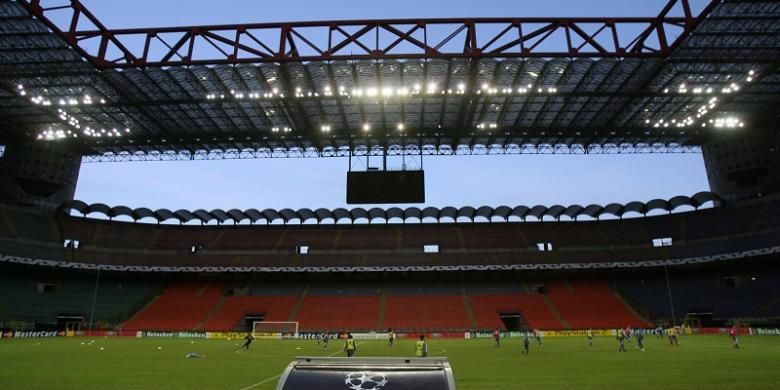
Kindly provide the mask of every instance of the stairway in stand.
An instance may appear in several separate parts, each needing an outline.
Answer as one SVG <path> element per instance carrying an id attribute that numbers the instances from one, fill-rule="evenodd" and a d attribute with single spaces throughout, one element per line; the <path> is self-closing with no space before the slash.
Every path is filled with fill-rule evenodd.
<path id="1" fill-rule="evenodd" d="M 462 293 L 465 310 L 471 324 L 471 330 L 477 330 L 478 324 L 471 304 L 465 287 L 462 283 L 460 287 Z"/>
<path id="2" fill-rule="evenodd" d="M 377 316 L 377 321 L 376 332 L 382 332 L 385 330 L 383 324 L 384 326 L 385 306 L 386 296 L 385 289 L 383 288 L 379 297 L 378 311 Z"/>
<path id="3" fill-rule="evenodd" d="M 544 302 L 560 323 L 563 329 L 571 329 L 571 327 L 567 321 L 563 318 L 561 314 L 555 306 L 553 302 L 552 302 L 547 295 L 543 295 Z"/>
<path id="4" fill-rule="evenodd" d="M 291 312 L 287 321 L 294 321 L 298 314 L 302 306 L 307 294 L 309 287 L 307 284 L 302 291 L 299 298 L 295 306 Z"/>
<path id="5" fill-rule="evenodd" d="M 217 313 L 218 313 L 224 304 L 226 298 L 223 296 L 211 309 L 207 314 L 205 318 L 199 322 L 194 326 L 193 330 L 197 331 L 202 330 L 204 324 L 212 320 Z"/>

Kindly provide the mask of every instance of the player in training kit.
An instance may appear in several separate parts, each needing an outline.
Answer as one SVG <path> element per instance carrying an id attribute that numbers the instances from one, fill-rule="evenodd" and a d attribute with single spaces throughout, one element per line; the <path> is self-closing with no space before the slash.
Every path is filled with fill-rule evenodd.
<path id="1" fill-rule="evenodd" d="M 249 347 L 252 342 L 254 339 L 254 338 L 251 334 L 247 334 L 244 338 L 245 341 L 241 348 L 238 349 L 245 349 L 249 350 Z"/>
<path id="2" fill-rule="evenodd" d="M 353 357 L 353 356 L 356 351 L 356 344 L 354 339 L 350 332 L 349 333 L 346 340 L 345 344 L 344 349 L 347 355 L 347 357 Z"/>
<path id="3" fill-rule="evenodd" d="M 626 352 L 625 345 L 625 330 L 623 329 L 618 329 L 618 333 L 617 338 L 619 342 L 619 352 Z"/>
<path id="4" fill-rule="evenodd" d="M 644 347 L 643 343 L 644 337 L 644 331 L 641 329 L 639 329 L 635 331 L 635 337 L 637 341 L 637 345 L 634 347 L 642 351 L 644 351 Z"/>
<path id="5" fill-rule="evenodd" d="M 537 345 L 541 347 L 542 345 L 541 335 L 539 330 L 535 328 L 534 330 L 533 328 L 533 335 L 537 343 Z"/>
<path id="6" fill-rule="evenodd" d="M 388 329 L 388 345 L 389 347 L 393 347 L 394 342 L 395 338 L 395 334 L 393 330 L 392 329 Z"/>
<path id="7" fill-rule="evenodd" d="M 588 343 L 589 347 L 592 347 L 594 345 L 592 344 L 593 338 L 593 333 L 592 329 L 588 329 L 586 332 L 587 340 L 588 338 Z"/>
<path id="8" fill-rule="evenodd" d="M 493 333 L 493 337 L 495 341 L 494 346 L 498 348 L 499 346 L 500 348 L 500 337 L 501 337 L 500 333 L 498 329 L 495 329 Z"/>
<path id="9" fill-rule="evenodd" d="M 738 338 L 738 333 L 736 327 L 732 327 L 729 332 L 729 336 L 731 337 L 732 341 L 733 349 L 738 349 L 740 348 Z"/>
<path id="10" fill-rule="evenodd" d="M 425 340 L 425 336 L 421 335 L 416 343 L 415 350 L 415 356 L 418 357 L 427 357 L 428 353 L 428 348 L 427 344 Z"/>
<path id="11" fill-rule="evenodd" d="M 527 331 L 524 335 L 523 344 L 523 348 L 522 354 L 527 355 L 529 354 L 529 348 L 530 342 Z"/>
<path id="12" fill-rule="evenodd" d="M 330 337 L 331 336 L 327 333 L 323 333 L 321 337 L 321 341 L 323 346 L 323 349 L 326 350 L 328 349 L 328 345 Z"/>
<path id="13" fill-rule="evenodd" d="M 671 346 L 677 346 L 679 345 L 678 336 L 678 331 L 676 327 L 672 327 L 667 329 L 667 333 L 670 345 Z"/>

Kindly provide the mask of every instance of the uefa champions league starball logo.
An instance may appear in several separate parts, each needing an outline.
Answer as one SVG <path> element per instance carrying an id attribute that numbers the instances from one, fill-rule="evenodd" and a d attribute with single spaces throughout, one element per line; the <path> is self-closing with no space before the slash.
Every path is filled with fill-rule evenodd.
<path id="1" fill-rule="evenodd" d="M 355 372 L 346 374 L 345 381 L 348 390 L 382 390 L 388 382 L 387 378 L 381 374 L 369 372 Z"/>

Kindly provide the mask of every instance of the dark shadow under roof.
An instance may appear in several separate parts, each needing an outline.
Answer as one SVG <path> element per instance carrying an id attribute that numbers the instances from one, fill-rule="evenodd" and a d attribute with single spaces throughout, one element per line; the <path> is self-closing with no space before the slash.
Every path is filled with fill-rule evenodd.
<path id="1" fill-rule="evenodd" d="M 604 206 L 593 204 L 586 207 L 579 205 L 571 205 L 567 207 L 561 205 L 547 206 L 537 205 L 530 208 L 526 206 L 500 206 L 495 208 L 488 206 L 476 208 L 469 206 L 458 208 L 449 206 L 443 208 L 427 207 L 422 210 L 416 207 L 403 208 L 393 207 L 388 209 L 372 208 L 368 210 L 359 207 L 348 210 L 344 208 L 329 210 L 321 208 L 314 211 L 308 208 L 294 210 L 287 208 L 281 210 L 265 209 L 261 212 L 256 209 L 248 209 L 244 211 L 232 209 L 227 212 L 219 209 L 208 211 L 200 209 L 193 212 L 181 209 L 174 212 L 167 209 L 159 209 L 153 212 L 147 208 L 131 209 L 125 206 L 110 207 L 102 203 L 90 204 L 77 200 L 69 201 L 62 204 L 60 208 L 65 213 L 76 213 L 85 216 L 95 213 L 105 215 L 109 220 L 121 216 L 128 217 L 137 222 L 145 218 L 154 218 L 159 223 L 172 219 L 177 220 L 183 224 L 197 219 L 204 225 L 214 220 L 221 224 L 231 223 L 238 224 L 245 220 L 253 224 L 260 223 L 270 224 L 280 220 L 283 224 L 296 223 L 303 224 L 312 221 L 335 224 L 345 220 L 353 223 L 359 220 L 366 220 L 370 223 L 377 220 L 389 221 L 398 218 L 404 222 L 420 222 L 424 219 L 434 219 L 438 222 L 476 222 L 477 218 L 482 218 L 492 222 L 509 222 L 511 218 L 525 221 L 530 217 L 540 221 L 546 217 L 559 220 L 563 215 L 573 220 L 583 216 L 596 220 L 605 215 L 613 215 L 620 218 L 629 213 L 637 213 L 644 216 L 653 211 L 663 211 L 671 213 L 678 208 L 686 206 L 696 209 L 711 201 L 714 206 L 719 206 L 723 201 L 717 194 L 710 192 L 700 192 L 692 196 L 676 196 L 668 200 L 654 199 L 646 203 L 635 201 L 624 204 L 614 203 Z"/>

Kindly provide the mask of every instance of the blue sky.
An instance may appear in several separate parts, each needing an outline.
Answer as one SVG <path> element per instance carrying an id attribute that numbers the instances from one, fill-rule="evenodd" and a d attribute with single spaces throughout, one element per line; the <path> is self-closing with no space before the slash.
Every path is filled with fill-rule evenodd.
<path id="1" fill-rule="evenodd" d="M 247 23 L 324 20 L 455 17 L 566 16 L 656 16 L 668 0 L 514 0 L 394 0 L 390 1 L 362 0 L 255 1 L 247 0 L 222 0 L 217 2 L 200 0 L 143 0 L 125 1 L 81 0 L 108 28 Z M 694 10 L 700 9 L 706 0 L 692 0 Z"/>
<path id="2" fill-rule="evenodd" d="M 708 189 L 702 156 L 698 154 L 644 154 L 640 155 L 533 155 L 426 157 L 426 206 L 537 205 L 606 203 L 689 195 Z M 82 166 L 75 198 L 85 201 L 127 206 L 172 209 L 345 207 L 346 172 L 349 167 L 346 159 L 321 158 L 317 159 L 274 159 L 173 162 L 87 163 Z M 150 1 L 146 0 L 114 1 L 82 0 L 108 28 L 345 19 L 520 16 L 654 16 L 666 1 L 569 0 L 521 1 L 492 0 L 470 1 L 422 1 L 399 0 L 378 2 L 365 0 L 297 1 L 278 2 L 223 0 L 218 2 L 185 0 Z"/>

